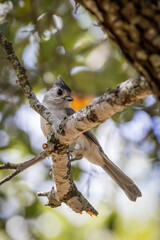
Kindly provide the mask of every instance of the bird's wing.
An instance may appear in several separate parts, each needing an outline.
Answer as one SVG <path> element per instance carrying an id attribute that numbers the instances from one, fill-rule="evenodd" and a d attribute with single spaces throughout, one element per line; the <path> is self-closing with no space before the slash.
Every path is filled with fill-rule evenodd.
<path id="1" fill-rule="evenodd" d="M 83 133 L 87 138 L 93 142 L 98 146 L 99 146 L 101 150 L 101 147 L 97 139 L 94 134 L 90 131 L 87 131 Z"/>
<path id="2" fill-rule="evenodd" d="M 69 108 L 65 108 L 65 112 L 67 116 L 73 115 L 76 111 L 74 109 L 67 107 Z"/>
<path id="3" fill-rule="evenodd" d="M 87 131 L 83 133 L 87 138 L 88 139 L 92 141 L 94 143 L 101 148 L 101 147 L 98 141 L 94 135 L 91 131 Z M 69 116 L 74 114 L 75 113 L 74 109 L 70 108 L 65 108 L 66 115 Z"/>

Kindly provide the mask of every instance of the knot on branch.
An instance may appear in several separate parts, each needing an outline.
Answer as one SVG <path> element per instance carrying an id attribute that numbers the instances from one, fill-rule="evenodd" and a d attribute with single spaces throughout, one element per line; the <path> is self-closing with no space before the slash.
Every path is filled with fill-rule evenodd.
<path id="1" fill-rule="evenodd" d="M 48 198 L 48 204 L 47 202 L 46 206 L 50 206 L 51 208 L 55 208 L 59 206 L 61 206 L 61 202 L 57 200 L 54 188 L 53 186 L 50 192 L 40 192 L 36 194 L 39 196 L 44 196 Z"/>

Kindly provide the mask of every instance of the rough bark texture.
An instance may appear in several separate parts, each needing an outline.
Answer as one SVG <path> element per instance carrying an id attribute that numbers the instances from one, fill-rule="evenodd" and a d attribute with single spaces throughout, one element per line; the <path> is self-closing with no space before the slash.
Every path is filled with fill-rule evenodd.
<path id="1" fill-rule="evenodd" d="M 90 129 L 98 124 L 102 123 L 108 119 L 117 112 L 119 112 L 139 99 L 143 99 L 151 93 L 147 82 L 144 78 L 140 77 L 136 79 L 130 79 L 118 85 L 115 89 L 109 90 L 103 95 L 97 98 L 88 106 L 81 109 L 76 113 L 72 115 L 59 125 L 59 129 L 57 133 L 63 135 L 60 137 L 56 136 L 64 143 L 70 143 L 74 139 L 81 133 Z"/>
<path id="2" fill-rule="evenodd" d="M 55 184 L 56 182 L 55 188 L 54 195 L 55 193 L 55 198 L 60 202 L 64 202 L 73 210 L 78 213 L 82 213 L 83 211 L 84 210 L 92 215 L 97 215 L 98 213 L 89 203 L 77 189 L 76 185 L 74 184 L 73 179 L 70 161 L 66 152 L 67 149 L 64 148 L 61 152 L 60 154 L 52 153 L 52 165 L 53 163 L 52 170 L 53 174 L 52 174 Z M 49 201 L 48 205 L 51 202 Z"/>
<path id="3" fill-rule="evenodd" d="M 104 31 L 108 32 L 109 37 L 113 39 L 120 46 L 122 51 L 126 57 L 139 71 L 148 80 L 153 92 L 160 100 L 160 0 L 131 0 L 133 1 L 125 0 L 78 0 L 77 2 L 81 3 L 85 8 L 95 16 L 102 27 Z"/>

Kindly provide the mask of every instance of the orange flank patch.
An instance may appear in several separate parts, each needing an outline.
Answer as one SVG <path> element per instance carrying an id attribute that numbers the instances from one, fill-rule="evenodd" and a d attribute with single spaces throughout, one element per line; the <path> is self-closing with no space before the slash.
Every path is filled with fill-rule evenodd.
<path id="1" fill-rule="evenodd" d="M 80 96 L 75 94 L 73 95 L 72 96 L 74 100 L 75 101 L 71 102 L 71 108 L 73 108 L 76 112 L 83 107 L 87 106 L 88 105 L 93 101 L 94 97 L 95 96 Z"/>

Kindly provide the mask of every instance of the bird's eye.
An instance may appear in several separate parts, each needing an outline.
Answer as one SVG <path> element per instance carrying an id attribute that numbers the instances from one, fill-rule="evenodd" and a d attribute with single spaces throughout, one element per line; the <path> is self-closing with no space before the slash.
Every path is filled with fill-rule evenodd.
<path id="1" fill-rule="evenodd" d="M 60 97 L 61 96 L 63 92 L 62 91 L 61 89 L 58 89 L 57 93 Z"/>

